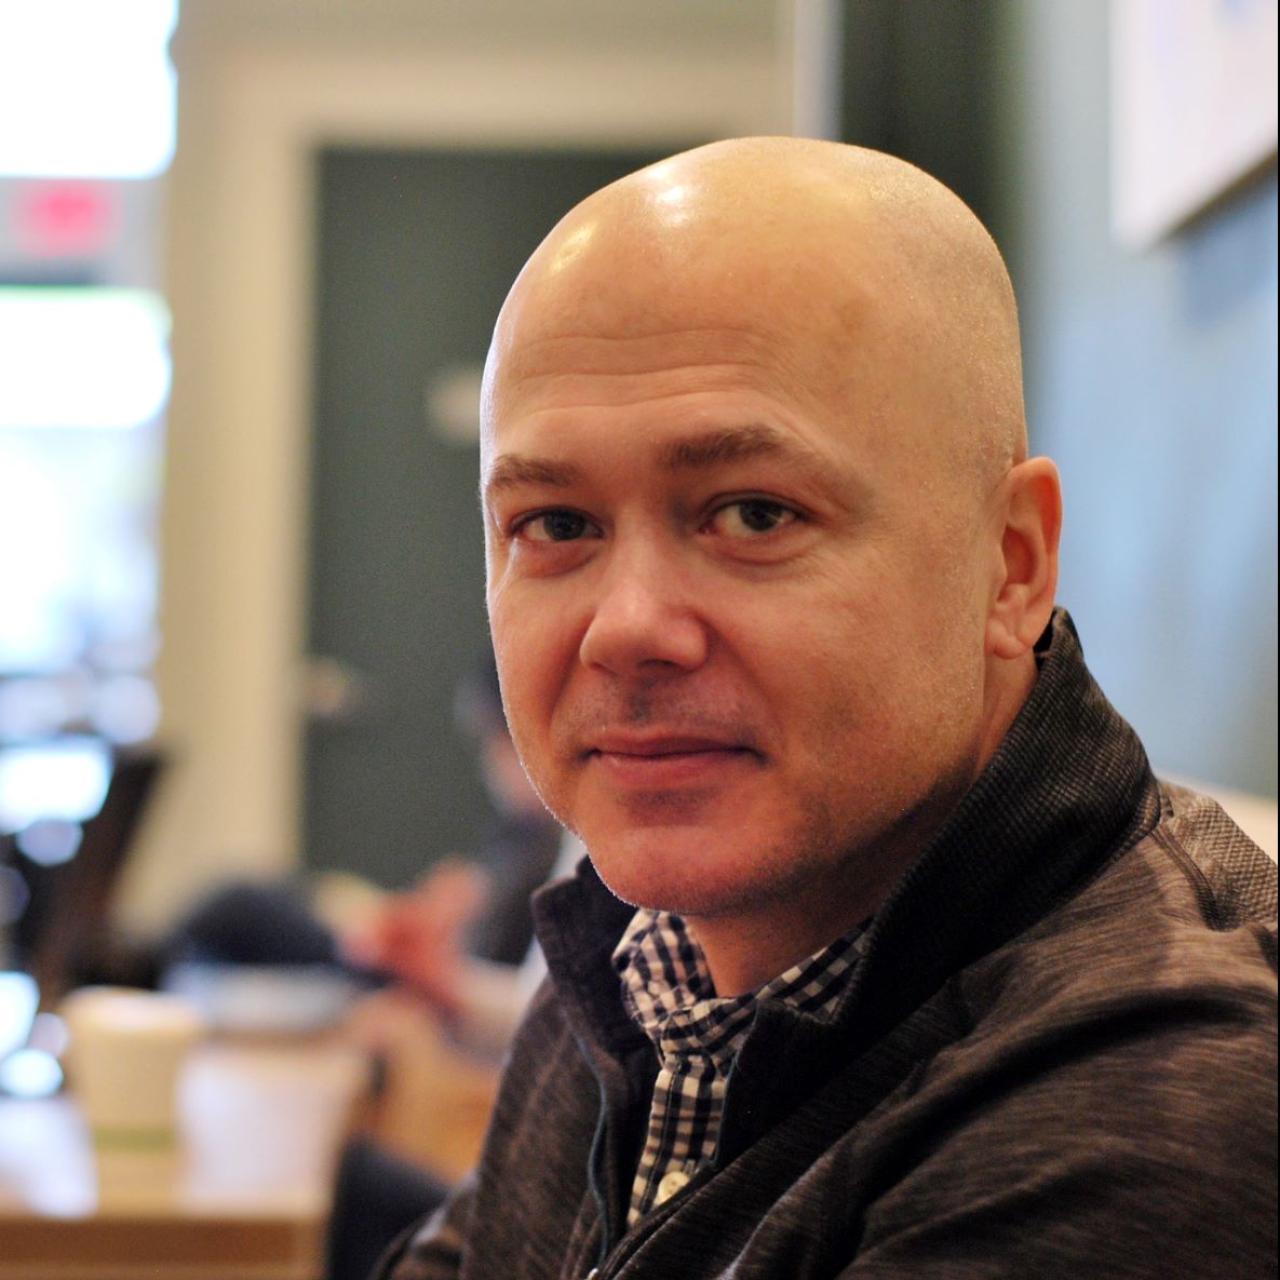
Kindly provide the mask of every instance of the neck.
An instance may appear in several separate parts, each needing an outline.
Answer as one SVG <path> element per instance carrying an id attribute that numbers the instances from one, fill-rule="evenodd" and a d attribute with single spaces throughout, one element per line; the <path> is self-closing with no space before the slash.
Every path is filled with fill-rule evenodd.
<path id="1" fill-rule="evenodd" d="M 870 844 L 860 844 L 835 857 L 819 876 L 798 868 L 795 879 L 774 884 L 766 895 L 731 912 L 710 916 L 684 916 L 703 950 L 718 994 L 726 997 L 753 991 L 868 920 L 878 909 L 901 876 L 946 821 L 975 775 L 967 765 L 939 780 L 926 795 Z"/>
<path id="2" fill-rule="evenodd" d="M 1038 668 L 1034 653 L 1029 650 L 1017 659 L 992 659 L 984 692 L 983 725 L 978 745 L 976 776 L 984 769 L 995 753 L 1030 694 L 1037 680 Z"/>
<path id="3" fill-rule="evenodd" d="M 784 903 L 732 915 L 709 917 L 684 917 L 687 926 L 703 950 L 717 995 L 727 998 L 752 992 L 850 931 L 872 914 L 884 894 L 862 884 L 856 901 L 841 900 L 828 886 L 822 895 L 794 894 Z"/>

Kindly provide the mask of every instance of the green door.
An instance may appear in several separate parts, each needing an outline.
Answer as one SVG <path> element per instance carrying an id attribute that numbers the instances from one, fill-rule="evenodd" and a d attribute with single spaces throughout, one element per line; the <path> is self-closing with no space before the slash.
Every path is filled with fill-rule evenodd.
<path id="1" fill-rule="evenodd" d="M 658 152 L 378 150 L 325 148 L 318 156 L 318 251 L 313 401 L 307 698 L 311 711 L 305 740 L 304 859 L 311 868 L 354 870 L 388 886 L 407 885 L 438 855 L 474 850 L 491 816 L 470 744 L 452 723 L 454 687 L 486 648 L 481 525 L 476 496 L 475 394 L 491 328 L 506 291 L 527 256 L 559 217 L 587 193 L 658 157 Z"/>

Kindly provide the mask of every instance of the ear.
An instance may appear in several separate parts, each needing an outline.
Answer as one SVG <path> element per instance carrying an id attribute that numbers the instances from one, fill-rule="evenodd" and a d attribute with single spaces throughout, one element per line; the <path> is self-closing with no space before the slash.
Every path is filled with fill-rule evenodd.
<path id="1" fill-rule="evenodd" d="M 987 619 L 986 651 L 993 656 L 1013 660 L 1030 651 L 1048 623 L 1053 607 L 1058 575 L 1058 548 L 1062 516 L 1061 485 L 1056 465 L 1045 457 L 1028 459 L 1012 467 L 1003 486 L 1002 530 L 994 591 Z"/>

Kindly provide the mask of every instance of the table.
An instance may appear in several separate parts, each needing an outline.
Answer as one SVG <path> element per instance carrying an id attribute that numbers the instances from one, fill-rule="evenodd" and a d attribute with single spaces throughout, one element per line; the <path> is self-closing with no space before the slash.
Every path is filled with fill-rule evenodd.
<path id="1" fill-rule="evenodd" d="M 321 1275 L 323 1243 L 335 1159 L 354 1112 L 370 1083 L 369 1059 L 356 1048 L 339 1042 L 280 1045 L 213 1041 L 194 1051 L 184 1072 L 179 1098 L 180 1142 L 169 1151 L 95 1150 L 72 1098 L 0 1102 L 0 1280 L 314 1280 Z"/>

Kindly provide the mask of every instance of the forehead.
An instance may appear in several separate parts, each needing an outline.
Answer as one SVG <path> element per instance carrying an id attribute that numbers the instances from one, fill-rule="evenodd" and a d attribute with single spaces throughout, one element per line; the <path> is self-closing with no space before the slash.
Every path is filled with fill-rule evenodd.
<path id="1" fill-rule="evenodd" d="M 486 439 L 527 424 L 541 414 L 591 408 L 607 411 L 648 405 L 656 417 L 683 416 L 694 424 L 721 409 L 732 417 L 747 411 L 747 404 L 717 404 L 717 400 L 765 398 L 820 418 L 852 388 L 870 306 L 857 290 L 823 297 L 768 261 L 731 268 L 721 260 L 674 264 L 617 255 L 612 263 L 575 264 L 578 270 L 552 274 L 514 295 L 499 324 L 487 369 L 484 421 Z"/>
<path id="2" fill-rule="evenodd" d="M 624 335 L 558 334 L 512 345 L 494 373 L 486 410 L 484 478 L 488 491 L 530 483 L 567 484 L 587 470 L 610 465 L 645 465 L 671 475 L 769 458 L 817 469 L 830 458 L 837 425 L 846 417 L 831 410 L 830 391 L 794 346 L 748 324 L 724 326 L 700 325 Z"/>
<path id="3" fill-rule="evenodd" d="M 903 443 L 902 419 L 913 393 L 900 376 L 900 359 L 918 345 L 903 340 L 901 318 L 870 237 L 830 249 L 830 242 L 797 244 L 791 236 L 744 236 L 739 226 L 720 236 L 691 232 L 564 235 L 533 258 L 504 308 L 490 353 L 482 418 L 482 464 L 487 468 L 500 451 L 546 453 L 547 446 L 617 457 L 659 434 L 734 429 L 761 423 L 801 437 L 810 448 L 847 457 L 851 449 L 873 466 Z"/>
<path id="4" fill-rule="evenodd" d="M 652 218 L 586 218 L 582 225 L 554 234 L 531 260 L 503 310 L 494 342 L 501 382 L 531 393 L 539 378 L 589 374 L 619 378 L 663 373 L 684 366 L 735 365 L 740 373 L 755 369 L 777 380 L 809 385 L 848 357 L 849 339 L 868 327 L 885 304 L 876 262 L 865 244 L 845 245 L 834 255 L 780 233 L 734 225 L 716 211 L 705 211 L 689 224 L 668 225 Z"/>
<path id="5" fill-rule="evenodd" d="M 691 395 L 738 391 L 810 398 L 820 389 L 813 377 L 816 360 L 803 361 L 794 343 L 745 322 L 727 325 L 675 323 L 661 330 L 635 330 L 622 334 L 593 332 L 588 329 L 519 339 L 508 348 L 493 375 L 491 405 L 497 427 L 513 418 L 577 402 L 604 408 Z"/>

